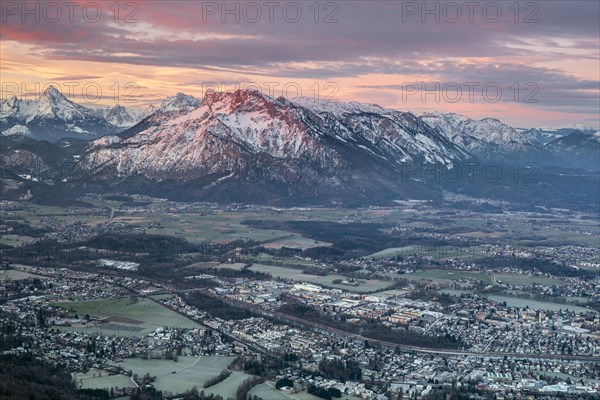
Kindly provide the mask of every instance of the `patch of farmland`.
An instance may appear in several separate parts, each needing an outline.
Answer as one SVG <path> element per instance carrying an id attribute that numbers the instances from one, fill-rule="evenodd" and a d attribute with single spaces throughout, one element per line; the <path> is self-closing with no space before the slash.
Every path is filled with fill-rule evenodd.
<path id="1" fill-rule="evenodd" d="M 85 389 L 108 389 L 112 387 L 119 388 L 132 387 L 136 387 L 129 377 L 120 374 L 116 375 L 111 375 L 106 371 L 94 369 L 90 369 L 87 374 L 79 373 L 74 375 L 74 381 L 78 388 Z"/>
<path id="2" fill-rule="evenodd" d="M 35 278 L 46 279 L 46 277 L 31 274 L 23 271 L 17 270 L 0 270 L 0 280 L 22 280 L 30 278 Z"/>
<path id="3" fill-rule="evenodd" d="M 352 279 L 345 276 L 337 274 L 329 274 L 325 276 L 321 276 L 312 274 L 305 274 L 299 269 L 265 265 L 261 264 L 253 264 L 250 270 L 268 273 L 277 278 L 289 279 L 295 281 L 312 283 L 318 285 L 324 285 L 328 287 L 332 287 L 357 292 L 373 292 L 381 290 L 390 286 L 393 282 L 376 279 L 367 280 L 363 279 L 356 280 L 360 283 L 355 285 L 340 283 L 334 283 L 334 281 L 349 281 Z"/>
<path id="4" fill-rule="evenodd" d="M 66 302 L 56 304 L 74 311 L 81 317 L 87 314 L 94 319 L 106 321 L 98 325 L 89 324 L 84 326 L 74 326 L 67 329 L 90 333 L 96 332 L 106 335 L 135 336 L 144 336 L 160 327 L 197 328 L 199 324 L 167 308 L 148 298 L 136 301 L 129 298 L 119 298 L 94 301 Z"/>
<path id="5" fill-rule="evenodd" d="M 535 283 L 542 285 L 555 285 L 562 286 L 566 285 L 566 282 L 557 278 L 548 277 L 523 274 L 499 273 L 495 273 L 493 274 L 497 281 L 500 281 L 511 285 L 516 284 L 529 285 Z"/>
<path id="6" fill-rule="evenodd" d="M 204 383 L 209 379 L 216 376 L 233 361 L 234 357 L 205 356 L 201 357 L 183 357 L 178 357 L 177 362 L 171 360 L 159 359 L 144 360 L 140 359 L 126 359 L 119 363 L 115 363 L 126 370 L 130 370 L 142 376 L 148 373 L 152 376 L 156 376 L 155 387 L 164 392 L 168 391 L 174 394 L 182 393 L 196 386 L 199 391 L 203 390 L 207 393 L 219 394 L 224 398 L 235 398 L 237 388 L 249 375 L 239 372 L 233 371 L 229 377 L 220 383 L 205 389 L 203 387 Z"/>
<path id="7" fill-rule="evenodd" d="M 422 280 L 427 279 L 431 280 L 452 281 L 459 281 L 468 279 L 481 281 L 485 283 L 492 284 L 492 278 L 488 275 L 484 273 L 473 271 L 450 270 L 432 269 L 416 272 L 414 272 L 402 275 L 402 277 L 411 280 Z"/>

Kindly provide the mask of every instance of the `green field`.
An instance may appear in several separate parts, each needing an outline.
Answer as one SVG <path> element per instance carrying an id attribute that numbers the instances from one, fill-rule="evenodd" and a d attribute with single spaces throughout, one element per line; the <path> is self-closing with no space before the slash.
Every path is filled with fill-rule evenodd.
<path id="1" fill-rule="evenodd" d="M 153 385 L 159 390 L 175 394 L 182 393 L 196 386 L 199 391 L 203 390 L 207 393 L 219 394 L 224 398 L 235 398 L 237 387 L 250 375 L 235 371 L 225 380 L 207 389 L 203 388 L 204 383 L 209 379 L 217 375 L 233 361 L 235 357 L 226 357 L 212 356 L 210 357 L 178 357 L 177 362 L 171 360 L 157 359 L 144 360 L 140 359 L 127 359 L 114 364 L 141 376 L 147 373 L 157 378 Z"/>
<path id="2" fill-rule="evenodd" d="M 488 299 L 501 303 L 504 302 L 511 307 L 518 307 L 523 308 L 527 307 L 535 309 L 554 311 L 564 310 L 568 309 L 577 313 L 585 313 L 593 310 L 587 308 L 566 304 L 560 304 L 527 299 L 522 299 L 508 296 L 486 295 Z"/>
<path id="3" fill-rule="evenodd" d="M 111 375 L 106 371 L 98 370 L 92 368 L 87 374 L 79 373 L 74 376 L 75 383 L 78 388 L 87 389 L 108 389 L 112 387 L 118 388 L 133 387 L 137 387 L 128 376 L 122 375 Z"/>
<path id="4" fill-rule="evenodd" d="M 562 286 L 566 285 L 566 282 L 557 278 L 519 274 L 499 273 L 493 273 L 493 275 L 496 279 L 498 281 L 512 285 L 516 284 L 529 285 L 534 283 L 542 285 L 553 285 Z"/>
<path id="5" fill-rule="evenodd" d="M 205 215 L 201 213 L 187 213 L 166 215 L 148 214 L 135 214 L 135 220 L 123 221 L 141 225 L 152 223 L 160 223 L 159 227 L 148 229 L 146 233 L 153 234 L 172 235 L 184 238 L 189 241 L 196 242 L 211 241 L 217 243 L 224 243 L 240 239 L 263 242 L 271 248 L 290 247 L 305 248 L 328 245 L 328 243 L 315 241 L 296 233 L 272 229 L 254 229 L 242 224 L 244 220 L 250 219 L 265 218 L 265 212 L 224 212 Z M 129 217 L 117 217 L 122 220 Z"/>
<path id="6" fill-rule="evenodd" d="M 402 224 L 408 228 L 426 229 L 433 232 L 440 230 L 449 231 L 457 230 L 463 238 L 491 239 L 521 246 L 525 244 L 550 246 L 558 243 L 577 245 L 598 246 L 598 236 L 589 233 L 597 228 L 597 222 L 575 217 L 564 217 L 559 223 L 555 222 L 556 217 L 537 213 L 514 213 L 494 214 L 463 212 L 441 213 L 425 204 L 410 202 L 398 203 L 400 208 L 376 209 L 306 208 L 274 209 L 260 207 L 238 211 L 228 210 L 212 210 L 207 207 L 199 207 L 179 213 L 163 210 L 170 209 L 168 202 L 155 198 L 147 208 L 136 207 L 138 211 L 130 212 L 129 204 L 118 201 L 91 199 L 84 200 L 98 207 L 112 208 L 115 212 L 113 221 L 148 227 L 151 222 L 154 227 L 146 229 L 148 233 L 178 236 L 193 242 L 207 241 L 226 242 L 238 239 L 250 239 L 266 243 L 273 247 L 283 246 L 303 248 L 329 244 L 324 242 L 318 242 L 294 232 L 270 229 L 253 229 L 241 223 L 246 219 L 255 219 L 282 221 L 318 221 Z M 91 225 L 107 222 L 110 212 L 106 210 L 99 210 L 97 215 L 83 215 L 69 212 L 63 207 L 34 205 L 16 215 L 20 218 L 25 218 L 30 224 L 39 224 L 42 218 L 50 216 L 59 221 L 68 222 L 79 221 Z M 424 249 L 420 251 L 438 257 L 464 256 L 460 251 L 449 247 L 441 251 Z M 373 254 L 384 257 L 393 256 L 398 249 L 392 248 Z M 6 240 L 27 240 L 28 238 L 10 238 Z"/>
<path id="7" fill-rule="evenodd" d="M 492 284 L 492 277 L 482 272 L 470 271 L 448 270 L 432 269 L 400 275 L 403 278 L 411 280 L 423 280 L 427 279 L 435 281 L 456 281 L 468 279 L 482 281 L 483 283 Z"/>
<path id="8" fill-rule="evenodd" d="M 376 296 L 385 298 L 392 297 L 400 296 L 401 297 L 410 292 L 411 291 L 405 290 L 393 289 L 395 290 L 386 290 L 376 293 Z"/>
<path id="9" fill-rule="evenodd" d="M 385 249 L 381 251 L 371 254 L 364 258 L 372 258 L 376 259 L 389 258 L 395 257 L 398 255 L 418 253 L 417 249 L 416 251 L 417 246 L 405 246 L 403 247 L 398 247 Z"/>
<path id="10" fill-rule="evenodd" d="M 483 254 L 475 253 L 471 254 L 467 250 L 449 246 L 444 246 L 437 248 L 423 246 L 409 245 L 409 246 L 389 248 L 372 254 L 365 257 L 366 258 L 380 259 L 387 258 L 392 258 L 401 255 L 409 255 L 418 254 L 426 256 L 430 256 L 435 259 L 458 258 L 466 259 L 471 257 L 474 259 L 483 257 Z"/>
<path id="11" fill-rule="evenodd" d="M 233 269 L 234 270 L 239 271 L 243 269 L 246 264 L 244 263 L 223 263 L 222 264 L 218 264 L 215 268 Z"/>
<path id="12" fill-rule="evenodd" d="M 143 336 L 161 327 L 197 328 L 199 324 L 147 298 L 132 302 L 130 298 L 119 298 L 104 300 L 57 303 L 55 304 L 74 311 L 81 317 L 88 314 L 95 319 L 102 319 L 107 318 L 111 320 L 99 325 L 73 326 L 66 329 L 91 333 L 96 332 L 106 335 L 137 336 Z"/>
<path id="13" fill-rule="evenodd" d="M 169 235 L 182 238 L 197 243 L 208 241 L 219 243 L 224 243 L 239 239 L 265 242 L 272 247 L 277 248 L 285 246 L 290 247 L 307 248 L 317 246 L 326 246 L 330 244 L 313 240 L 296 233 L 278 230 L 254 229 L 242 224 L 245 219 L 288 219 L 288 213 L 267 210 L 247 211 L 224 211 L 210 212 L 200 211 L 177 213 L 127 212 L 127 203 L 93 199 L 85 201 L 99 207 L 110 207 L 116 212 L 112 221 L 141 226 L 155 225 L 145 230 L 147 234 Z M 80 221 L 88 225 L 93 226 L 107 222 L 110 212 L 103 212 L 96 215 L 84 215 L 67 212 L 66 208 L 38 205 L 34 205 L 35 213 L 27 212 L 22 215 L 31 225 L 39 225 L 42 219 L 50 216 L 61 222 L 69 223 Z M 27 237 L 13 238 L 9 237 L 6 244 L 13 245 L 32 239 Z M 163 201 L 157 200 L 152 204 L 161 204 Z"/>
<path id="14" fill-rule="evenodd" d="M 29 236 L 21 235 L 3 234 L 1 235 L 0 236 L 0 244 L 11 246 L 13 247 L 17 247 L 27 243 L 33 240 L 34 238 Z"/>
<path id="15" fill-rule="evenodd" d="M 3 280 L 21 280 L 30 278 L 34 278 L 47 279 L 47 278 L 43 276 L 30 274 L 26 272 L 18 270 L 0 270 L 0 281 Z"/>
<path id="16" fill-rule="evenodd" d="M 365 279 L 359 279 L 360 284 L 356 286 L 344 284 L 336 284 L 332 282 L 338 279 L 345 280 L 349 280 L 350 278 L 337 274 L 330 274 L 325 276 L 321 276 L 310 274 L 305 274 L 299 269 L 258 264 L 254 264 L 249 268 L 254 271 L 268 273 L 277 278 L 289 279 L 300 282 L 308 282 L 329 287 L 337 288 L 355 292 L 374 292 L 382 290 L 390 286 L 394 282 L 377 279 L 363 280 Z"/>
<path id="17" fill-rule="evenodd" d="M 485 272 L 473 271 L 452 270 L 432 269 L 397 276 L 411 280 L 418 280 L 429 279 L 435 281 L 457 281 L 465 279 L 479 280 L 487 284 L 492 284 L 494 283 L 491 275 Z M 561 286 L 566 284 L 566 282 L 558 278 L 522 274 L 504 273 L 492 273 L 493 277 L 496 279 L 497 283 L 529 285 L 535 283 L 543 285 L 556 285 Z"/>
<path id="18" fill-rule="evenodd" d="M 507 295 L 508 296 L 500 295 L 493 295 L 482 293 L 476 293 L 479 295 L 500 303 L 506 302 L 507 306 L 523 308 L 528 307 L 533 309 L 546 310 L 548 311 L 569 310 L 579 313 L 593 311 L 587 308 L 570 304 L 562 304 L 550 302 L 540 301 L 529 299 L 524 299 Z M 442 293 L 446 293 L 455 296 L 459 296 L 462 294 L 472 294 L 473 292 L 466 290 L 445 289 L 439 291 Z"/>
<path id="19" fill-rule="evenodd" d="M 283 400 L 287 399 L 292 400 L 319 400 L 322 398 L 303 392 L 296 393 L 289 395 L 285 394 L 277 389 L 275 387 L 275 382 L 271 381 L 267 381 L 254 387 L 250 392 L 249 395 L 252 396 L 256 395 L 264 400 Z M 340 400 L 359 400 L 359 398 L 343 394 Z"/>

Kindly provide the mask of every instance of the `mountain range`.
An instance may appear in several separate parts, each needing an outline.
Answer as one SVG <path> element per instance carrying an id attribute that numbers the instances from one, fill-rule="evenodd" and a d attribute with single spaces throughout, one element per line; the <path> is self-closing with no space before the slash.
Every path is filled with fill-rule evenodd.
<path id="1" fill-rule="evenodd" d="M 600 135 L 574 131 L 543 144 L 525 130 L 513 128 L 493 118 L 475 120 L 457 114 L 427 113 L 419 116 L 370 104 L 333 102 L 302 98 L 291 101 L 283 97 L 273 98 L 255 91 L 208 92 L 202 100 L 180 93 L 163 101 L 160 106 L 137 111 L 121 106 L 92 110 L 72 102 L 51 86 L 36 100 L 24 101 L 12 98 L 0 103 L 0 126 L 2 130 L 2 168 L 10 178 L 10 186 L 3 182 L 3 193 L 9 187 L 20 187 L 18 179 L 44 179 L 48 177 L 49 148 L 33 144 L 41 138 L 53 144 L 83 180 L 63 176 L 56 188 L 74 193 L 110 191 L 138 192 L 184 200 L 228 201 L 276 204 L 377 204 L 405 198 L 441 199 L 444 190 L 464 191 L 492 197 L 514 192 L 515 182 L 503 181 L 483 182 L 474 185 L 448 178 L 464 171 L 464 166 L 492 162 L 507 166 L 531 163 L 555 168 L 583 168 L 598 172 Z M 545 174 L 549 182 L 559 182 L 550 174 Z M 589 203 L 584 190 L 581 201 Z M 563 190 L 555 184 L 552 191 Z"/>
<path id="2" fill-rule="evenodd" d="M 0 102 L 0 130 L 4 136 L 27 137 L 38 140 L 57 141 L 64 137 L 73 137 L 91 140 L 107 134 L 114 134 L 138 123 L 145 118 L 153 114 L 178 110 L 189 110 L 199 105 L 200 100 L 179 92 L 176 96 L 165 98 L 158 107 L 152 105 L 142 110 L 117 105 L 110 107 L 94 109 L 80 105 L 70 100 L 53 86 L 48 86 L 36 100 L 21 100 L 14 96 Z"/>

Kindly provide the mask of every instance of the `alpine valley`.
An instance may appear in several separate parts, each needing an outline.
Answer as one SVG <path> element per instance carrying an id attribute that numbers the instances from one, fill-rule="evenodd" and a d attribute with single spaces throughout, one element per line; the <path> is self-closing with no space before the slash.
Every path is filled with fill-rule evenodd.
<path id="1" fill-rule="evenodd" d="M 468 206 L 498 208 L 565 207 L 592 210 L 599 205 L 600 135 L 589 128 L 573 129 L 515 129 L 493 118 L 474 120 L 462 115 L 435 112 L 418 115 L 368 104 L 298 99 L 272 98 L 256 91 L 208 92 L 202 100 L 180 93 L 144 110 L 131 109 L 118 105 L 111 108 L 91 109 L 70 101 L 54 87 L 48 87 L 37 100 L 19 100 L 15 96 L 0 103 L 2 171 L 2 197 L 15 199 L 24 198 L 41 203 L 72 202 L 85 193 L 138 193 L 186 201 L 233 202 L 278 205 L 388 205 L 396 200 L 417 199 L 441 202 L 467 198 Z"/>

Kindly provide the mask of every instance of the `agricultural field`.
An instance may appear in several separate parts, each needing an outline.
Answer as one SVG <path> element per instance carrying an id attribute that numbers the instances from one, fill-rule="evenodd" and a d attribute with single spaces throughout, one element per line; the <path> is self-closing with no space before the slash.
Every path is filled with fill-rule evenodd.
<path id="1" fill-rule="evenodd" d="M 21 280 L 31 278 L 36 278 L 45 279 L 45 276 L 35 275 L 23 271 L 17 270 L 11 269 L 13 270 L 0 270 L 0 281 L 5 280 Z"/>
<path id="2" fill-rule="evenodd" d="M 576 312 L 588 312 L 593 310 L 587 308 L 570 304 L 562 304 L 550 302 L 540 301 L 529 299 L 524 299 L 507 295 L 496 295 L 481 293 L 476 293 L 479 295 L 500 303 L 506 302 L 507 306 L 524 308 L 528 306 L 529 308 L 549 311 L 570 310 Z M 467 290 L 444 289 L 439 291 L 442 293 L 446 293 L 455 296 L 459 296 L 463 294 L 473 293 Z"/>
<path id="3" fill-rule="evenodd" d="M 401 277 L 412 280 L 416 280 L 429 279 L 435 281 L 457 281 L 465 279 L 479 280 L 487 284 L 500 283 L 529 285 L 535 283 L 543 285 L 553 285 L 564 286 L 566 282 L 558 278 L 540 276 L 536 276 L 524 274 L 502 273 L 495 273 L 488 274 L 483 272 L 475 271 L 449 270 L 432 269 L 401 275 Z"/>
<path id="4" fill-rule="evenodd" d="M 143 336 L 161 327 L 197 328 L 199 324 L 176 313 L 148 298 L 134 301 L 130 298 L 119 298 L 115 299 L 92 301 L 64 302 L 55 304 L 74 311 L 81 317 L 87 314 L 93 319 L 104 320 L 102 324 L 96 325 L 91 324 L 80 326 L 73 326 L 66 329 L 81 331 L 88 333 L 97 332 L 104 335 L 137 336 Z"/>
<path id="5" fill-rule="evenodd" d="M 508 296 L 492 295 L 484 295 L 489 299 L 501 303 L 506 302 L 507 306 L 514 307 L 518 307 L 522 308 L 527 307 L 534 309 L 553 311 L 565 310 L 567 309 L 579 313 L 585 313 L 593 310 L 584 307 L 567 304 L 561 304 L 549 302 L 546 302 L 528 299 L 522 299 Z"/>
<path id="6" fill-rule="evenodd" d="M 344 289 L 348 291 L 361 292 L 376 292 L 384 289 L 390 286 L 394 282 L 375 279 L 366 280 L 359 279 L 360 284 L 355 286 L 353 285 L 334 283 L 333 281 L 340 280 L 348 280 L 351 278 L 337 274 L 329 274 L 325 276 L 321 276 L 310 274 L 305 274 L 299 269 L 258 264 L 253 264 L 250 270 L 272 274 L 273 277 L 287 279 L 300 282 L 307 282 L 334 288 Z"/>
<path id="7" fill-rule="evenodd" d="M 527 285 L 533 284 L 548 285 L 553 285 L 562 286 L 566 285 L 566 282 L 560 279 L 556 278 L 540 276 L 529 275 L 521 274 L 499 273 L 492 273 L 497 282 L 506 283 L 512 285 L 518 284 Z"/>
<path id="8" fill-rule="evenodd" d="M 109 208 L 114 211 L 114 216 L 110 220 L 110 211 L 102 212 L 97 215 L 84 215 L 67 212 L 66 208 L 38 205 L 34 205 L 34 211 L 23 214 L 29 224 L 38 226 L 45 217 L 53 217 L 57 222 L 69 223 L 80 221 L 90 226 L 94 226 L 111 221 L 141 226 L 153 225 L 145 231 L 149 234 L 170 235 L 182 238 L 195 243 L 208 241 L 216 243 L 225 243 L 240 239 L 245 240 L 253 240 L 267 243 L 272 248 L 293 247 L 304 249 L 317 246 L 326 246 L 330 244 L 313 240 L 296 233 L 278 230 L 254 229 L 242 224 L 243 220 L 264 218 L 275 219 L 283 217 L 288 218 L 286 213 L 266 210 L 248 211 L 185 212 L 177 213 L 143 211 L 130 212 L 126 203 L 93 199 L 85 201 L 96 206 Z M 32 239 L 28 237 L 18 237 L 3 239 L 6 243 L 13 246 Z M 161 201 L 157 201 L 151 204 L 161 205 Z"/>
<path id="9" fill-rule="evenodd" d="M 423 246 L 408 245 L 410 246 L 397 247 L 385 249 L 367 256 L 364 258 L 375 259 L 392 258 L 401 255 L 409 255 L 418 254 L 432 257 L 439 260 L 449 258 L 460 258 L 465 259 L 470 258 L 474 259 L 484 256 L 477 253 L 472 253 L 464 249 L 448 246 L 443 246 L 435 248 Z"/>
<path id="10" fill-rule="evenodd" d="M 244 263 L 223 263 L 215 266 L 215 268 L 233 269 L 234 270 L 239 271 L 243 269 L 246 264 Z"/>
<path id="11" fill-rule="evenodd" d="M 400 275 L 402 277 L 411 280 L 421 280 L 444 281 L 457 281 L 469 279 L 470 280 L 477 280 L 489 284 L 493 284 L 492 277 L 482 272 L 470 271 L 451 270 L 431 269 L 432 270 L 427 270 Z"/>
<path id="12" fill-rule="evenodd" d="M 0 244 L 6 245 L 14 247 L 17 247 L 27 243 L 33 240 L 34 238 L 29 236 L 23 235 L 3 234 L 1 235 L 0 236 Z"/>
<path id="13" fill-rule="evenodd" d="M 384 298 L 393 297 L 401 297 L 405 295 L 410 292 L 407 290 L 394 289 L 392 290 L 386 290 L 379 292 L 378 291 L 375 296 Z"/>
<path id="14" fill-rule="evenodd" d="M 140 224 L 147 224 L 152 223 L 160 225 L 147 230 L 147 233 L 152 234 L 172 235 L 181 237 L 191 242 L 197 242 L 210 241 L 216 243 L 225 243 L 237 240 L 251 240 L 268 243 L 270 247 L 277 248 L 286 246 L 290 247 L 305 248 L 324 245 L 328 245 L 328 243 L 311 240 L 296 233 L 272 229 L 253 229 L 241 223 L 245 220 L 264 217 L 262 213 L 258 214 L 254 212 L 224 212 L 215 214 L 193 213 L 186 213 L 166 215 L 142 214 L 142 219 L 135 223 Z"/>
<path id="15" fill-rule="evenodd" d="M 387 258 L 391 258 L 395 257 L 399 255 L 408 254 L 412 254 L 417 252 L 416 247 L 418 246 L 405 246 L 403 247 L 398 247 L 385 249 L 381 251 L 371 254 L 365 257 L 366 258 L 380 259 Z"/>
<path id="16" fill-rule="evenodd" d="M 320 400 L 321 398 L 311 395 L 304 391 L 304 392 L 295 393 L 290 395 L 285 394 L 277 389 L 275 387 L 275 382 L 271 381 L 267 381 L 254 387 L 249 393 L 250 397 L 255 395 L 265 400 L 280 400 L 284 399 L 295 400 Z M 343 394 L 340 400 L 360 400 L 356 397 L 347 395 Z"/>
<path id="17" fill-rule="evenodd" d="M 205 356 L 201 357 L 186 357 L 180 356 L 176 361 L 161 359 L 152 359 L 148 360 L 136 359 L 126 359 L 119 363 L 113 363 L 125 369 L 142 376 L 148 373 L 152 376 L 156 376 L 156 380 L 153 384 L 159 390 L 175 394 L 182 393 L 196 386 L 199 391 L 204 390 L 206 394 L 211 393 L 220 395 L 224 398 L 235 398 L 237 387 L 251 375 L 235 371 L 225 380 L 207 389 L 203 388 L 204 383 L 209 379 L 216 376 L 233 361 L 234 357 Z"/>
<path id="18" fill-rule="evenodd" d="M 169 235 L 180 237 L 192 242 L 210 241 L 216 243 L 224 243 L 240 239 L 259 241 L 272 248 L 291 247 L 304 249 L 317 246 L 329 246 L 327 242 L 317 241 L 294 232 L 274 229 L 254 229 L 242 223 L 246 220 L 348 222 L 398 224 L 410 229 L 424 229 L 435 232 L 442 227 L 445 232 L 458 231 L 463 238 L 501 240 L 509 244 L 554 245 L 558 243 L 597 246 L 597 237 L 586 233 L 597 228 L 594 222 L 578 218 L 565 219 L 565 223 L 559 224 L 547 215 L 531 213 L 526 214 L 516 213 L 493 214 L 464 212 L 446 214 L 419 203 L 404 203 L 398 205 L 406 208 L 366 209 L 295 208 L 288 209 L 250 208 L 238 211 L 230 210 L 212 210 L 207 207 L 200 207 L 180 212 L 162 199 L 154 199 L 146 205 L 138 205 L 109 200 L 85 199 L 85 201 L 103 209 L 97 209 L 97 215 L 86 215 L 70 212 L 64 207 L 34 205 L 21 215 L 31 224 L 38 225 L 45 217 L 51 217 L 58 221 L 67 222 L 79 221 L 92 226 L 111 221 L 147 227 L 147 233 Z M 433 257 L 439 258 L 467 256 L 458 249 L 449 247 L 438 249 L 414 249 L 391 248 L 372 254 L 372 258 L 391 257 L 402 251 L 430 253 Z M 2 238 L 5 244 L 14 245 L 31 239 L 27 237 L 12 237 Z M 110 209 L 114 211 L 112 221 Z"/>
<path id="19" fill-rule="evenodd" d="M 79 373 L 74 375 L 74 381 L 78 388 L 85 389 L 108 389 L 112 387 L 118 388 L 133 387 L 137 387 L 128 376 L 117 374 L 119 375 L 111 375 L 106 371 L 91 368 L 87 373 Z"/>
<path id="20" fill-rule="evenodd" d="M 328 246 L 332 244 L 330 243 L 317 241 L 317 240 L 308 239 L 298 234 L 294 234 L 289 236 L 280 238 L 276 240 L 263 243 L 263 247 L 274 249 L 279 249 L 284 247 L 291 248 L 296 248 L 304 250 L 308 248 L 316 247 L 321 246 Z"/>

